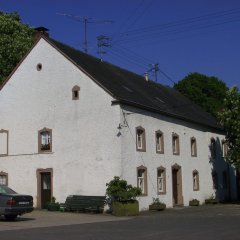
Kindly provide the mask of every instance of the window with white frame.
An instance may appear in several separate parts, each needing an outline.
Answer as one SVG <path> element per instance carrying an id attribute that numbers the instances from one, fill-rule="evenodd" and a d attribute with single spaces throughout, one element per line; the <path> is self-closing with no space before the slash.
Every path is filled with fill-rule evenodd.
<path id="1" fill-rule="evenodd" d="M 195 138 L 193 136 L 190 141 L 191 147 L 191 156 L 196 157 L 197 155 L 197 143 Z"/>
<path id="2" fill-rule="evenodd" d="M 211 138 L 210 143 L 210 148 L 211 158 L 214 159 L 216 158 L 216 142 L 214 138 Z"/>
<path id="3" fill-rule="evenodd" d="M 226 140 L 222 140 L 222 157 L 225 158 L 227 157 L 227 154 L 228 148 Z"/>
<path id="4" fill-rule="evenodd" d="M 161 167 L 157 169 L 157 188 L 158 194 L 165 194 L 166 192 L 166 175 L 165 168 Z"/>
<path id="5" fill-rule="evenodd" d="M 146 151 L 146 142 L 145 133 L 145 129 L 141 127 L 137 127 L 136 130 L 136 150 L 139 151 Z"/>
<path id="6" fill-rule="evenodd" d="M 4 172 L 0 172 L 0 185 L 5 186 L 9 185 L 8 184 L 8 174 Z"/>
<path id="7" fill-rule="evenodd" d="M 39 152 L 43 153 L 44 152 L 51 152 L 52 150 L 52 130 L 47 128 L 43 128 L 45 129 L 40 130 L 38 134 L 39 148 Z"/>
<path id="8" fill-rule="evenodd" d="M 175 132 L 172 136 L 172 144 L 173 154 L 175 155 L 179 155 L 180 153 L 180 148 L 179 137 Z"/>
<path id="9" fill-rule="evenodd" d="M 197 170 L 194 170 L 193 173 L 193 190 L 195 191 L 199 191 L 199 174 Z"/>
<path id="10" fill-rule="evenodd" d="M 227 171 L 223 171 L 222 176 L 223 185 L 223 189 L 227 189 L 228 187 L 228 178 Z"/>
<path id="11" fill-rule="evenodd" d="M 9 132 L 7 130 L 1 129 L 0 130 L 0 156 L 3 156 L 8 155 L 8 138 Z"/>
<path id="12" fill-rule="evenodd" d="M 216 171 L 213 171 L 212 174 L 213 188 L 214 189 L 218 189 L 218 175 Z"/>
<path id="13" fill-rule="evenodd" d="M 142 166 L 140 167 L 138 167 L 137 170 L 137 186 L 141 189 L 142 195 L 147 195 L 147 168 Z"/>
<path id="14" fill-rule="evenodd" d="M 160 131 L 156 131 L 155 135 L 156 141 L 156 152 L 158 153 L 162 153 L 160 154 L 164 153 L 164 136 L 162 132 Z"/>

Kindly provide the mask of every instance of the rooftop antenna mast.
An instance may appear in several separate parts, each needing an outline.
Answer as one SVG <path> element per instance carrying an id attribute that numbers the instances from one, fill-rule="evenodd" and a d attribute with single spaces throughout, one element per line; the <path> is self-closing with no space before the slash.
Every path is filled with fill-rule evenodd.
<path id="1" fill-rule="evenodd" d="M 89 17 L 83 17 L 75 15 L 63 13 L 55 13 L 58 15 L 64 16 L 76 21 L 81 22 L 84 24 L 84 50 L 87 54 L 88 50 L 88 46 L 87 35 L 87 27 L 88 23 L 103 24 L 108 23 L 112 23 L 112 21 L 108 20 L 100 20 Z"/>
<path id="2" fill-rule="evenodd" d="M 147 71 L 147 73 L 150 72 L 154 72 L 155 78 L 156 83 L 158 80 L 158 78 L 159 64 L 157 63 L 149 65 L 152 67 Z"/>
<path id="3" fill-rule="evenodd" d="M 106 54 L 106 50 L 105 52 L 103 48 L 107 47 L 111 47 L 110 40 L 111 42 L 111 38 L 104 35 L 100 35 L 97 37 L 98 45 L 98 53 L 100 56 L 101 61 L 103 61 L 102 56 L 104 54 Z"/>

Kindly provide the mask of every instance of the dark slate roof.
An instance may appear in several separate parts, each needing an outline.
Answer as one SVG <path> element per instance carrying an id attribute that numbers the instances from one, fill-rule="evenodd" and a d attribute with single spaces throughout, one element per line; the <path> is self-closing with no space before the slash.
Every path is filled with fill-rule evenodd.
<path id="1" fill-rule="evenodd" d="M 221 130 L 221 126 L 217 122 L 215 118 L 174 89 L 151 81 L 146 81 L 145 78 L 134 73 L 123 69 L 109 63 L 103 62 L 99 59 L 84 53 L 71 47 L 52 39 L 44 38 L 52 45 L 59 50 L 98 84 L 102 87 L 116 99 L 116 103 L 124 104 L 133 106 L 150 111 L 156 112 L 202 125 L 213 128 L 216 130 Z"/>

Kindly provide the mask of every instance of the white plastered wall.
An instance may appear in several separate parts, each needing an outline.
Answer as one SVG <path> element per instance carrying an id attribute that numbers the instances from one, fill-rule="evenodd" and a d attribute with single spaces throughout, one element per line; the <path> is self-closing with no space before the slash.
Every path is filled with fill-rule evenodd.
<path id="1" fill-rule="evenodd" d="M 228 165 L 222 157 L 220 151 L 216 157 L 217 167 L 209 160 L 210 154 L 209 147 L 211 136 L 220 141 L 225 137 L 221 134 L 211 132 L 206 128 L 180 120 L 157 114 L 150 113 L 146 111 L 130 107 L 122 106 L 122 124 L 126 118 L 127 124 L 121 130 L 123 167 L 121 176 L 129 181 L 132 185 L 137 186 L 137 167 L 142 165 L 147 167 L 148 196 L 139 197 L 141 210 L 146 210 L 154 198 L 158 198 L 169 207 L 173 207 L 172 174 L 172 166 L 176 164 L 181 166 L 182 176 L 182 189 L 184 205 L 189 206 L 189 200 L 197 199 L 203 204 L 205 199 L 215 194 L 212 181 L 212 172 L 213 168 L 217 168 L 219 173 L 219 182 L 218 197 L 222 200 L 221 172 L 226 170 Z M 166 170 L 166 194 L 162 195 L 157 194 L 157 167 L 164 167 Z M 145 129 L 146 141 L 146 152 L 142 152 L 136 151 L 136 129 L 139 125 Z M 156 153 L 155 131 L 161 130 L 164 135 L 164 154 L 160 154 Z M 173 155 L 172 150 L 172 133 L 178 133 L 180 141 L 180 155 Z M 193 191 L 193 183 L 192 172 L 197 169 L 199 176 L 199 183 L 200 187 L 199 191 Z M 195 137 L 197 142 L 197 157 L 191 157 L 190 140 L 191 137 Z M 235 174 L 232 169 L 232 197 L 235 198 Z"/>
<path id="2" fill-rule="evenodd" d="M 115 175 L 120 175 L 121 164 L 120 147 L 120 138 L 116 135 L 120 117 L 120 107 L 111 105 L 112 97 L 85 74 L 42 38 L 24 60 L 0 92 L 0 129 L 9 130 L 9 155 L 5 157 L 0 157 L 0 171 L 8 172 L 9 180 L 9 186 L 19 192 L 33 195 L 35 204 L 37 200 L 37 182 L 36 169 L 53 168 L 53 194 L 59 202 L 64 202 L 67 196 L 71 194 L 96 195 L 105 195 L 106 183 Z M 52 129 L 52 154 L 38 154 L 38 130 L 45 127 Z M 75 84 L 80 87 L 79 100 L 72 101 L 72 88 Z M 42 70 L 38 71 L 36 67 L 38 63 L 42 64 Z"/>

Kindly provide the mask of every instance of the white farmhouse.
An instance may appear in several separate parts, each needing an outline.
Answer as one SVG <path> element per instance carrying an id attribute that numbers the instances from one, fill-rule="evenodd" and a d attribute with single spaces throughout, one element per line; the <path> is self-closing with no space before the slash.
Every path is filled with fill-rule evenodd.
<path id="1" fill-rule="evenodd" d="M 213 194 L 222 200 L 236 198 L 236 173 L 226 162 L 224 158 L 226 151 L 223 131 L 214 118 L 173 89 L 144 79 L 145 78 L 95 58 L 52 39 L 45 35 L 40 36 L 32 48 L 0 88 L 0 184 L 7 185 L 19 192 L 34 195 L 35 207 L 42 208 L 46 207 L 46 203 L 52 195 L 60 202 L 64 202 L 68 195 L 105 195 L 106 185 L 114 176 L 119 176 L 129 183 L 142 189 L 142 194 L 139 198 L 141 210 L 147 209 L 153 198 L 158 198 L 169 207 L 180 205 L 188 206 L 190 200 L 197 199 L 202 202 Z"/>

